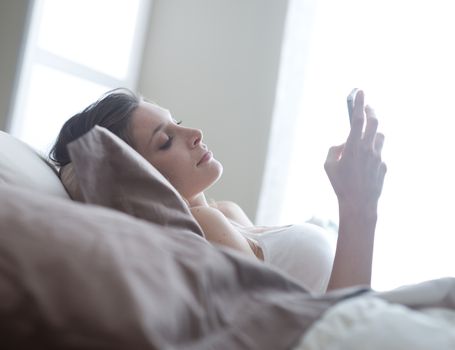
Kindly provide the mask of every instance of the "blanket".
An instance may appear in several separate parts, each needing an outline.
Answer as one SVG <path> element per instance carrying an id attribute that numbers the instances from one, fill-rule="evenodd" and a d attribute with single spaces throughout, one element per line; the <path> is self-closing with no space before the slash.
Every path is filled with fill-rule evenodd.
<path id="1" fill-rule="evenodd" d="M 416 285 L 407 286 L 383 293 L 370 293 L 366 295 L 344 301 L 334 306 L 303 335 L 299 343 L 293 350 L 335 350 L 348 349 L 352 350 L 361 349 L 379 350 L 386 349 L 407 349 L 420 350 L 427 349 L 450 350 L 455 349 L 455 283 L 453 278 L 429 281 Z"/>

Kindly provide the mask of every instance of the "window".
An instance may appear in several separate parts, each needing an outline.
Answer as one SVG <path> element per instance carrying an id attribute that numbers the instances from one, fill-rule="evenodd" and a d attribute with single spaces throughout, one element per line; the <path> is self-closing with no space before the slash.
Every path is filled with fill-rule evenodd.
<path id="1" fill-rule="evenodd" d="M 360 87 L 366 92 L 366 102 L 374 106 L 380 122 L 380 129 L 386 136 L 383 158 L 389 166 L 380 203 L 373 264 L 373 288 L 388 289 L 401 285 L 455 274 L 455 230 L 452 222 L 455 194 L 454 140 L 455 120 L 451 103 L 455 95 L 455 48 L 452 44 L 455 25 L 453 18 L 453 2 L 446 0 L 425 1 L 389 0 L 380 1 L 350 0 L 345 1 L 331 0 L 307 1 L 303 3 L 314 3 L 312 21 L 299 21 L 307 25 L 305 30 L 309 39 L 287 50 L 302 50 L 300 46 L 305 45 L 305 56 L 303 73 L 289 75 L 294 79 L 302 79 L 302 90 L 297 100 L 293 101 L 298 117 L 286 133 L 277 136 L 277 143 L 292 139 L 289 164 L 281 164 L 287 171 L 282 180 L 277 176 L 265 182 L 264 189 L 272 183 L 283 195 L 278 211 L 272 197 L 263 196 L 258 217 L 267 219 L 267 203 L 273 203 L 278 223 L 300 222 L 315 216 L 337 220 L 336 198 L 323 169 L 323 165 L 329 147 L 344 142 L 349 129 L 345 97 L 353 87 Z M 286 115 L 280 113 L 277 123 L 284 122 Z"/>
<path id="2" fill-rule="evenodd" d="M 106 91 L 120 86 L 135 89 L 151 3 L 149 0 L 38 0 L 33 2 L 26 45 L 10 128 L 10 132 L 43 153 L 47 153 L 54 141 L 63 123 L 70 117 L 95 100 Z"/>

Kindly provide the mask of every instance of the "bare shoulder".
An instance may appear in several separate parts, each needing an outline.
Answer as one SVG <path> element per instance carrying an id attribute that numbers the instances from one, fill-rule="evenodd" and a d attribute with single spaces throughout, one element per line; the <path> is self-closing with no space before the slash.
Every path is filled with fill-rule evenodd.
<path id="1" fill-rule="evenodd" d="M 213 207 L 208 206 L 193 206 L 195 207 L 190 207 L 190 209 L 191 213 L 195 216 L 217 216 L 222 214 L 221 211 Z"/>
<path id="2" fill-rule="evenodd" d="M 253 224 L 241 207 L 236 203 L 232 201 L 228 201 L 219 201 L 215 202 L 216 208 L 221 212 L 228 218 L 242 225 L 247 226 L 253 226 Z"/>
<path id="3" fill-rule="evenodd" d="M 228 221 L 224 215 L 219 209 L 211 207 L 203 206 L 197 206 L 195 207 L 191 207 L 190 210 L 192 214 L 199 223 L 203 226 L 210 224 L 222 224 L 227 225 Z"/>
<path id="4" fill-rule="evenodd" d="M 208 240 L 213 243 L 217 243 L 243 252 L 250 256 L 256 256 L 248 241 L 228 220 L 224 214 L 218 208 L 203 206 L 190 207 L 190 209 L 192 214 L 200 225 L 207 239 Z"/>

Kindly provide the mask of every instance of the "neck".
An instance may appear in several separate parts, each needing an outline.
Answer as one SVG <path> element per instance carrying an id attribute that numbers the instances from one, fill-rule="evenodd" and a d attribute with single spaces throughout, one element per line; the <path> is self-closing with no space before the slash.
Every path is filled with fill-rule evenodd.
<path id="1" fill-rule="evenodd" d="M 202 192 L 197 195 L 191 198 L 187 199 L 190 208 L 193 207 L 199 206 L 203 206 L 207 207 L 209 206 L 204 193 Z"/>

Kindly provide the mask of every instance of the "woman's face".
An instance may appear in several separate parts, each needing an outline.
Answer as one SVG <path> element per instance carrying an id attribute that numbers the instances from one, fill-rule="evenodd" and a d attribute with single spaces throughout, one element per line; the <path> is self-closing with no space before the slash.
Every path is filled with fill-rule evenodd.
<path id="1" fill-rule="evenodd" d="M 222 165 L 214 158 L 212 153 L 202 141 L 203 137 L 201 130 L 189 128 L 178 124 L 172 117 L 169 111 L 158 106 L 147 102 L 141 102 L 132 115 L 131 126 L 131 134 L 136 150 L 156 168 L 160 173 L 164 175 L 183 197 L 190 201 L 218 180 L 222 173 Z"/>

